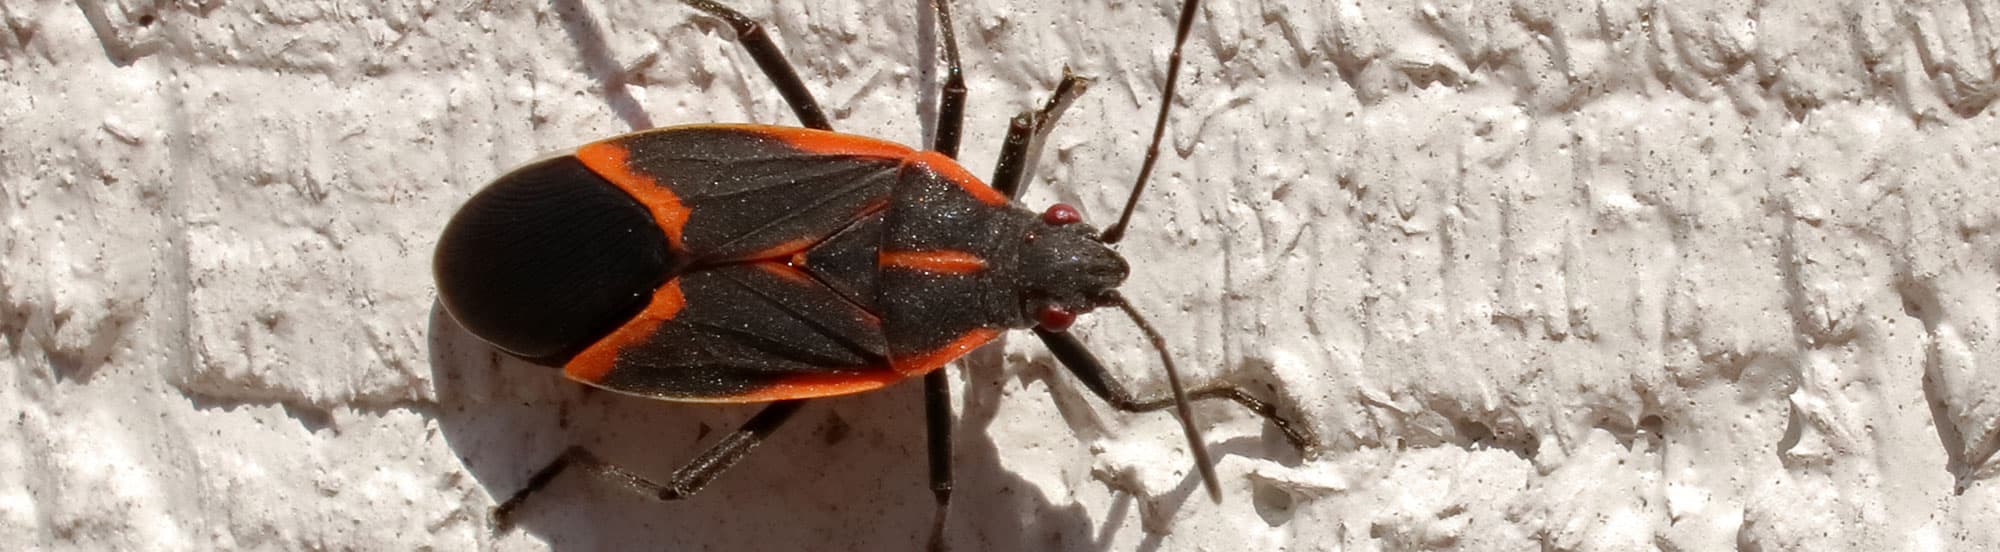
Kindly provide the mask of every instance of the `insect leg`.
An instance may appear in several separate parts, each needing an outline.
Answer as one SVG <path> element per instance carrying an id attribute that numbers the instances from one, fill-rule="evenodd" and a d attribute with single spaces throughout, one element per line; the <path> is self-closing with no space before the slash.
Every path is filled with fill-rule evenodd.
<path id="1" fill-rule="evenodd" d="M 792 66 L 759 23 L 735 10 L 710 0 L 681 0 L 687 5 L 722 19 L 730 25 L 737 34 L 738 41 L 766 75 L 772 80 L 801 123 L 807 127 L 823 130 L 832 130 L 830 122 Z"/>
<path id="2" fill-rule="evenodd" d="M 925 407 L 928 438 L 930 485 L 936 501 L 936 511 L 928 549 L 937 552 L 944 550 L 943 530 L 948 516 L 950 499 L 954 486 L 952 467 L 953 451 L 951 398 L 948 380 L 944 371 L 938 370 L 925 375 Z M 940 92 L 935 139 L 932 149 L 955 159 L 960 145 L 964 108 L 967 93 L 948 0 L 933 0 L 932 5 L 937 16 L 937 24 L 945 51 L 946 80 Z"/>
<path id="3" fill-rule="evenodd" d="M 1004 196 L 1013 199 L 1019 196 L 1020 182 L 1025 175 L 1027 151 L 1033 130 L 1033 111 L 1025 111 L 1010 120 L 1009 129 L 1003 140 L 1002 148 L 996 162 L 993 176 L 989 180 L 990 186 Z"/>
<path id="4" fill-rule="evenodd" d="M 1052 332 L 1036 327 L 1034 331 L 1060 363 L 1080 380 L 1086 388 L 1118 410 L 1129 412 L 1151 412 L 1175 407 L 1174 396 L 1165 393 L 1144 397 L 1137 396 L 1114 379 L 1103 365 L 1077 338 L 1066 332 Z M 1275 407 L 1227 383 L 1212 382 L 1206 385 L 1188 390 L 1187 395 L 1192 400 L 1227 399 L 1235 402 L 1269 421 L 1283 433 L 1291 443 L 1302 451 L 1309 451 L 1316 446 L 1313 439 L 1297 424 L 1281 416 Z"/>
<path id="5" fill-rule="evenodd" d="M 928 435 L 930 486 L 936 500 L 936 509 L 929 547 L 933 552 L 944 551 L 943 531 L 954 486 L 954 477 L 952 472 L 953 446 L 952 434 L 953 422 L 950 404 L 951 394 L 944 370 L 934 370 L 925 376 L 925 410 Z"/>
<path id="6" fill-rule="evenodd" d="M 935 497 L 936 509 L 928 548 L 934 552 L 944 551 L 943 531 L 948 517 L 950 499 L 954 488 L 954 477 L 952 471 L 953 450 L 951 398 L 948 380 L 944 371 L 936 369 L 925 376 L 925 408 L 928 439 L 930 487 Z M 948 0 L 933 0 L 932 5 L 937 16 L 937 24 L 945 51 L 946 79 L 940 93 L 935 137 L 932 149 L 955 159 L 960 145 L 963 120 L 963 111 L 967 93 Z"/>
<path id="7" fill-rule="evenodd" d="M 556 459 L 532 476 L 524 487 L 494 510 L 493 517 L 497 530 L 503 532 L 511 526 L 513 513 L 529 496 L 541 489 L 569 467 L 575 466 L 603 479 L 618 483 L 634 492 L 651 496 L 659 500 L 677 500 L 691 496 L 746 455 L 765 438 L 798 411 L 804 400 L 773 402 L 730 434 L 676 471 L 665 484 L 658 483 L 601 459 L 582 447 L 572 446 Z"/>
<path id="8" fill-rule="evenodd" d="M 947 0 L 932 0 L 937 16 L 937 24 L 944 46 L 947 66 L 946 81 L 942 88 L 939 101 L 935 140 L 932 149 L 951 157 L 956 157 L 960 143 L 967 89 L 962 71 L 960 58 Z"/>
<path id="9" fill-rule="evenodd" d="M 1075 75 L 1065 66 L 1063 77 L 1048 100 L 1039 111 L 1025 111 L 1012 119 L 991 182 L 992 187 L 1010 199 L 1019 197 L 1022 182 L 1031 176 L 1031 169 L 1037 161 L 1042 143 L 1061 115 L 1088 86 L 1089 80 Z"/>

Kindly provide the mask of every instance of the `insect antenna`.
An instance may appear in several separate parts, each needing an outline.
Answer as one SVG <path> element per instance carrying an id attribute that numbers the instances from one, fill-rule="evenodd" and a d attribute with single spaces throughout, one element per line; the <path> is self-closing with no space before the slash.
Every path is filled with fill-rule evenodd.
<path id="1" fill-rule="evenodd" d="M 1182 59 L 1182 50 L 1197 12 L 1198 0 L 1184 0 L 1169 61 L 1169 67 L 1153 134 L 1132 191 L 1117 222 L 1098 236 L 1100 241 L 1107 244 L 1114 244 L 1122 240 L 1136 205 L 1147 183 L 1158 158 L 1159 149 L 1174 96 Z"/>
<path id="2" fill-rule="evenodd" d="M 1221 502 L 1222 496 L 1217 477 L 1203 437 L 1193 419 L 1186 392 L 1179 376 L 1177 366 L 1168 351 L 1165 338 L 1122 296 L 1113 291 L 1107 293 L 1108 299 L 1125 313 L 1146 335 L 1161 358 L 1174 399 L 1177 413 L 1189 443 L 1190 451 L 1210 497 L 1216 502 Z"/>

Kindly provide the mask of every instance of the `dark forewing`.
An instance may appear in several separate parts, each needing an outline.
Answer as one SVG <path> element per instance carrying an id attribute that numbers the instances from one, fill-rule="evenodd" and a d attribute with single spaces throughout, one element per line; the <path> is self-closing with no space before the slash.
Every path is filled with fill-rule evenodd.
<path id="1" fill-rule="evenodd" d="M 695 401 L 755 401 L 841 394 L 877 387 L 902 377 L 887 367 L 887 350 L 878 319 L 804 274 L 777 262 L 730 265 L 689 273 L 667 284 L 672 298 L 657 300 L 648 313 L 662 314 L 652 321 L 642 317 L 576 358 L 565 368 L 570 377 L 613 390 L 658 398 Z"/>
<path id="2" fill-rule="evenodd" d="M 700 125 L 658 129 L 626 135 L 585 146 L 576 154 L 590 167 L 650 206 L 673 245 L 696 265 L 776 257 L 793 253 L 838 231 L 864 213 L 885 206 L 894 187 L 898 168 L 912 152 L 909 148 L 879 140 L 815 130 L 753 125 Z"/>
<path id="3" fill-rule="evenodd" d="M 744 125 L 702 125 L 641 132 L 584 146 L 575 155 L 587 166 L 649 208 L 676 255 L 681 276 L 660 287 L 645 311 L 573 359 L 564 369 L 573 378 L 615 390 L 659 398 L 694 401 L 752 401 L 805 398 L 863 391 L 934 369 L 997 336 L 1003 328 L 994 313 L 1016 311 L 1019 305 L 996 305 L 986 261 L 1000 220 L 1012 209 L 1006 199 L 945 156 L 866 138 L 806 129 Z"/>

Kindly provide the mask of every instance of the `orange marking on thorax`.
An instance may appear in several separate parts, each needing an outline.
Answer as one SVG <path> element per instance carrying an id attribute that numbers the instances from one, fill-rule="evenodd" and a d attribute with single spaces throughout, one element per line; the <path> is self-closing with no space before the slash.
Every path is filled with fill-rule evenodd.
<path id="1" fill-rule="evenodd" d="M 630 150 L 610 140 L 586 145 L 578 149 L 575 155 L 584 165 L 636 199 L 650 210 L 657 224 L 667 236 L 673 249 L 677 251 L 683 250 L 682 235 L 691 210 L 682 204 L 679 197 L 662 185 L 651 175 L 633 169 L 629 163 Z"/>
<path id="2" fill-rule="evenodd" d="M 893 369 L 906 377 L 912 377 L 926 374 L 994 339 L 1000 334 L 1001 330 L 993 328 L 978 328 L 967 332 L 951 342 L 930 352 L 899 357 L 892 360 Z"/>
<path id="3" fill-rule="evenodd" d="M 911 163 L 925 167 L 957 185 L 976 199 L 991 206 L 1002 206 L 1009 202 L 1008 198 L 976 178 L 953 159 L 935 151 L 917 152 L 910 160 Z"/>
<path id="4" fill-rule="evenodd" d="M 987 266 L 984 259 L 968 252 L 949 250 L 911 251 L 897 251 L 883 250 L 878 253 L 878 264 L 884 268 L 894 267 L 944 275 L 963 275 L 983 271 Z"/>
<path id="5" fill-rule="evenodd" d="M 642 343 L 657 331 L 659 326 L 674 317 L 685 305 L 685 298 L 679 286 L 678 280 L 671 280 L 656 290 L 651 301 L 645 309 L 610 334 L 596 342 L 565 364 L 564 369 L 565 375 L 572 379 L 588 383 L 598 382 L 614 368 L 618 353 L 627 347 Z"/>
<path id="6" fill-rule="evenodd" d="M 814 398 L 850 394 L 873 390 L 904 379 L 904 374 L 893 371 L 876 371 L 857 374 L 820 374 L 796 376 L 782 380 L 769 386 L 741 395 L 718 398 L 714 402 L 727 402 L 742 403 Z"/>

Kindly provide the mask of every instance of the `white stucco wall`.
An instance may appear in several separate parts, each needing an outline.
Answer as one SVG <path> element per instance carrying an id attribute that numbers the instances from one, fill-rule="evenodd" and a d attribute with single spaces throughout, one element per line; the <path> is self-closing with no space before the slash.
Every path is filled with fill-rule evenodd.
<path id="1" fill-rule="evenodd" d="M 1199 407 L 1229 500 L 1213 505 L 1201 493 L 1170 415 L 1120 415 L 1089 396 L 1023 333 L 952 368 L 960 402 L 959 491 L 948 538 L 962 550 L 1949 550 L 2000 546 L 2000 399 L 2000 3 L 1968 2 L 1211 2 L 1197 20 L 1164 160 L 1123 250 L 1136 269 L 1124 291 L 1160 324 L 1193 380 L 1235 380 L 1312 425 L 1326 446 L 1303 458 L 1255 418 L 1222 404 Z M 0 542 L 10 549 L 914 549 L 931 521 L 917 384 L 813 404 L 746 462 L 693 501 L 657 504 L 581 478 L 563 478 L 524 510 L 519 530 L 491 534 L 487 511 L 566 445 L 580 442 L 639 471 L 662 476 L 752 409 L 663 404 L 592 392 L 479 344 L 436 310 L 428 258 L 446 216 L 491 177 L 538 155 L 639 128 L 706 121 L 792 122 L 789 111 L 720 24 L 670 1 L 226 2 L 0 0 L 0 375 Z M 1114 218 L 1138 163 L 1163 73 L 1175 2 L 959 2 L 957 17 L 972 92 L 963 157 L 974 174 L 988 174 L 1008 117 L 1040 101 L 1066 64 L 1098 81 L 1054 131 L 1026 204 L 1071 201 L 1100 224 Z M 770 28 L 841 129 L 922 145 L 936 62 L 921 1 L 735 2 Z M 1076 327 L 1135 386 L 1162 386 L 1152 353 L 1126 321 L 1105 312 Z"/>

